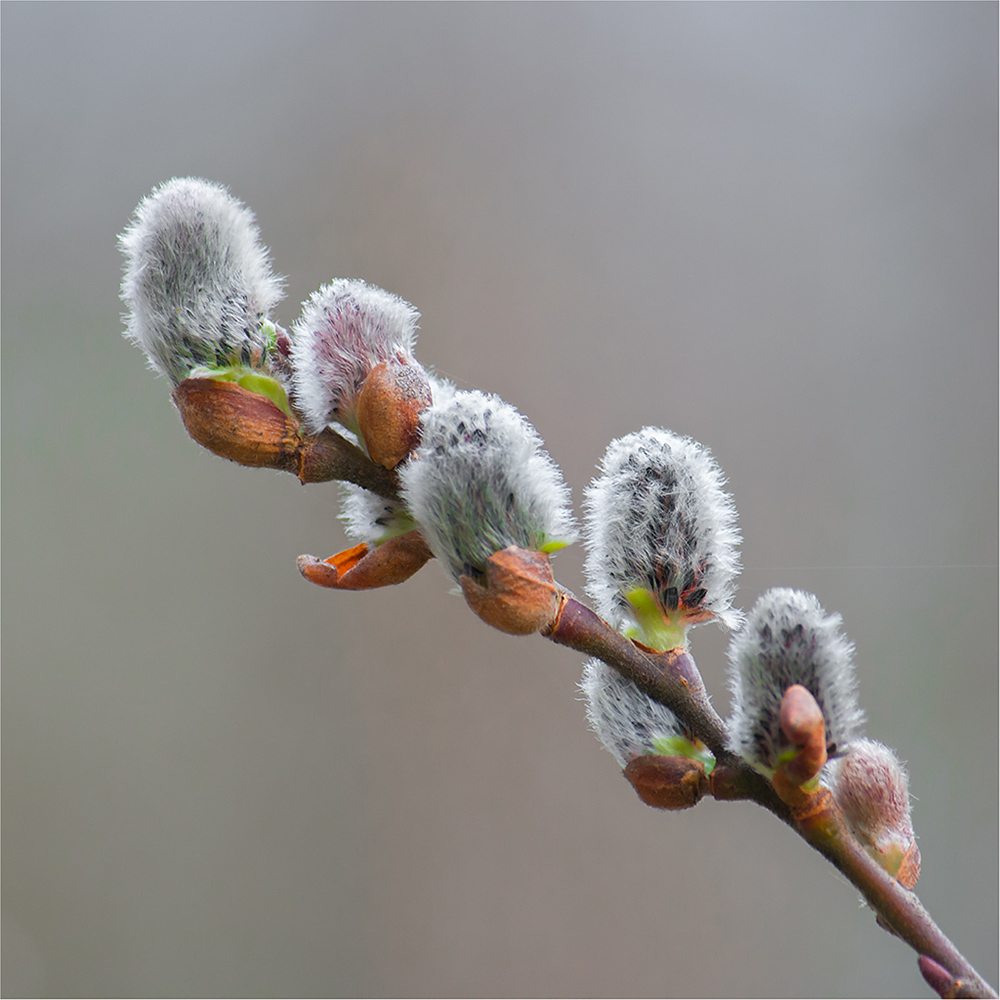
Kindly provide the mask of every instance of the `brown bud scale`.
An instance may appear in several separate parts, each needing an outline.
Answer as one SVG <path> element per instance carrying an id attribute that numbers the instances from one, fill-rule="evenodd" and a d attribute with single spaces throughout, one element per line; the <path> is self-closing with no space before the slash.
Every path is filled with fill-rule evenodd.
<path id="1" fill-rule="evenodd" d="M 548 555 L 511 546 L 493 554 L 485 563 L 485 587 L 466 575 L 459 579 L 466 600 L 472 610 L 488 624 L 508 634 L 523 635 L 536 633 L 552 626 L 560 611 L 563 595 L 555 583 Z"/>
<path id="2" fill-rule="evenodd" d="M 215 454 L 245 466 L 270 468 L 293 472 L 297 471 L 298 451 L 301 441 L 297 423 L 266 397 L 233 383 L 207 378 L 189 378 L 178 384 L 172 395 L 189 435 L 198 443 Z"/>
<path id="3" fill-rule="evenodd" d="M 419 570 L 433 556 L 420 533 L 414 530 L 390 539 L 375 548 L 363 543 L 321 561 L 313 556 L 305 555 L 298 557 L 298 568 L 304 577 L 317 585 L 340 590 L 366 590 L 402 583 Z"/>
<path id="4" fill-rule="evenodd" d="M 419 422 L 421 413 L 431 404 L 431 393 L 426 374 L 420 366 L 403 361 L 394 363 L 381 362 L 370 371 L 357 398 L 357 417 L 359 427 L 371 460 L 388 469 L 392 469 L 411 453 L 419 442 Z"/>
<path id="5" fill-rule="evenodd" d="M 626 765 L 623 773 L 642 801 L 653 807 L 672 810 L 686 809 L 696 805 L 708 790 L 709 785 L 704 766 L 700 761 L 678 756 L 643 755 L 635 757 Z"/>

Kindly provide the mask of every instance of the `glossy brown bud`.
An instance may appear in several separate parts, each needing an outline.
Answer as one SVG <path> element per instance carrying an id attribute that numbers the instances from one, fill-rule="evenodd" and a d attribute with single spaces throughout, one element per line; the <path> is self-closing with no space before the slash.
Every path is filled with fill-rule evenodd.
<path id="1" fill-rule="evenodd" d="M 419 442 L 419 422 L 421 413 L 431 404 L 431 388 L 425 372 L 419 364 L 402 361 L 380 362 L 369 373 L 357 398 L 357 417 L 359 428 L 372 461 L 390 470 L 409 455 Z"/>
<path id="2" fill-rule="evenodd" d="M 179 383 L 172 394 L 189 435 L 198 443 L 215 454 L 245 466 L 271 468 L 296 473 L 298 464 L 298 453 L 301 442 L 297 422 L 279 409 L 269 398 L 244 388 L 235 383 L 208 378 L 188 378 Z"/>
<path id="3" fill-rule="evenodd" d="M 521 635 L 533 634 L 550 626 L 556 620 L 563 597 L 554 580 L 549 558 L 546 554 L 511 546 L 493 554 L 485 563 L 485 586 L 466 576 L 461 576 L 459 582 L 467 602 L 472 610 L 488 624 L 508 634 Z"/>
<path id="4" fill-rule="evenodd" d="M 693 807 L 710 788 L 704 766 L 700 761 L 685 757 L 672 757 L 653 755 L 635 756 L 626 766 L 623 773 L 644 803 L 657 808 L 677 810 Z"/>

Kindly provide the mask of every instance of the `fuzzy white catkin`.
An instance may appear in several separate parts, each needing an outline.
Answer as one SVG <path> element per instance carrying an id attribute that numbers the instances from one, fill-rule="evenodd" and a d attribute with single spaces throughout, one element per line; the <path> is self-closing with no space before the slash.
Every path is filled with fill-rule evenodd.
<path id="1" fill-rule="evenodd" d="M 733 636 L 728 650 L 732 713 L 729 725 L 731 748 L 755 764 L 771 769 L 776 767 L 785 741 L 780 726 L 781 701 L 787 688 L 796 684 L 806 687 L 816 699 L 825 720 L 827 745 L 831 754 L 858 738 L 864 717 L 857 700 L 857 684 L 853 660 L 853 646 L 841 632 L 841 616 L 826 613 L 814 595 L 787 588 L 773 588 L 760 597 L 740 631 Z"/>
<path id="2" fill-rule="evenodd" d="M 569 508 L 569 491 L 532 425 L 514 408 L 496 396 L 476 391 L 445 392 L 421 416 L 421 444 L 399 472 L 403 497 L 431 549 L 453 578 L 481 573 L 488 557 L 511 545 L 536 551 L 553 542 L 568 544 L 577 535 Z"/>
<path id="3" fill-rule="evenodd" d="M 302 313 L 291 329 L 291 351 L 296 403 L 310 432 L 318 433 L 335 420 L 356 431 L 355 407 L 357 396 L 369 372 L 381 362 L 401 359 L 416 365 L 412 356 L 419 314 L 412 305 L 395 295 L 359 279 L 337 279 L 317 290 L 303 305 Z"/>
<path id="4" fill-rule="evenodd" d="M 586 704 L 586 715 L 591 728 L 623 769 L 633 757 L 654 751 L 653 740 L 684 735 L 684 728 L 671 710 L 650 698 L 632 682 L 596 658 L 586 662 L 580 685 Z"/>
<path id="5" fill-rule="evenodd" d="M 884 853 L 893 848 L 905 851 L 914 838 L 906 772 L 893 751 L 875 740 L 859 739 L 848 746 L 843 756 L 831 762 L 824 771 L 823 781 L 832 791 L 854 836 L 863 844 Z"/>
<path id="6" fill-rule="evenodd" d="M 282 297 L 282 282 L 272 271 L 252 213 L 221 185 L 196 178 L 177 178 L 167 181 L 140 202 L 129 225 L 118 239 L 126 261 L 120 295 L 126 306 L 126 335 L 144 350 L 152 367 L 166 375 L 175 386 L 199 366 L 220 367 L 232 364 L 260 365 L 268 346 L 264 322 Z"/>
<path id="7" fill-rule="evenodd" d="M 600 464 L 600 474 L 586 491 L 585 524 L 587 590 L 599 614 L 618 628 L 632 623 L 632 609 L 624 594 L 636 588 L 647 589 L 664 610 L 676 611 L 679 594 L 704 592 L 699 605 L 714 614 L 719 622 L 731 628 L 740 622 L 740 613 L 731 607 L 740 566 L 738 548 L 740 540 L 733 500 L 724 490 L 724 475 L 708 450 L 694 440 L 663 429 L 648 427 L 611 442 Z"/>

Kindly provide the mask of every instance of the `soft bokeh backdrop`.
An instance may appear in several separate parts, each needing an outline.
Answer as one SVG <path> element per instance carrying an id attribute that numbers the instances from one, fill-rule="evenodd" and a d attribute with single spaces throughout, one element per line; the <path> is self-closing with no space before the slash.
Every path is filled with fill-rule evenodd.
<path id="1" fill-rule="evenodd" d="M 542 640 L 502 637 L 472 617 L 433 563 L 402 588 L 340 595 L 304 583 L 294 557 L 344 548 L 335 489 L 227 464 L 194 445 L 139 352 L 121 339 L 117 236 L 140 197 L 169 176 L 193 174 L 224 182 L 254 209 L 289 293 L 277 319 L 289 325 L 307 295 L 331 276 L 360 276 L 406 297 L 423 312 L 419 357 L 459 383 L 498 392 L 533 419 L 579 500 L 609 439 L 647 424 L 667 426 L 708 443 L 731 479 L 746 539 L 740 605 L 774 584 L 807 588 L 842 616 L 856 646 L 868 731 L 909 761 L 924 868 L 919 892 L 938 922 L 988 978 L 997 983 L 997 8 L 995 4 L 83 5 L 5 3 L 2 10 L 3 416 L 3 992 L 8 996 L 553 995 L 926 996 L 912 953 L 878 929 L 850 886 L 774 819 L 754 806 L 709 802 L 678 816 L 644 808 L 583 722 L 577 656 Z M 724 634 L 704 627 L 694 647 L 716 704 L 725 713 Z M 577 545 L 555 561 L 561 582 L 580 592 L 583 552 Z"/>

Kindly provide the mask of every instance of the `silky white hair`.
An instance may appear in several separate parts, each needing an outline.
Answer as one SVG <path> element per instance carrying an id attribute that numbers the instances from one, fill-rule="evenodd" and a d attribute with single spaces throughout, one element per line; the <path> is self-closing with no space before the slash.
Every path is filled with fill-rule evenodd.
<path id="1" fill-rule="evenodd" d="M 421 417 L 421 444 L 398 472 L 404 499 L 432 551 L 453 578 L 481 573 L 487 559 L 495 552 L 512 545 L 536 551 L 551 543 L 569 544 L 577 536 L 569 504 L 569 492 L 556 465 L 546 453 L 538 433 L 522 414 L 498 397 L 478 391 L 452 391 L 445 386 Z"/>
<path id="2" fill-rule="evenodd" d="M 632 609 L 625 595 L 634 588 L 648 589 L 664 610 L 675 611 L 682 592 L 704 591 L 700 603 L 728 628 L 739 623 L 741 615 L 731 607 L 740 565 L 738 547 L 740 540 L 733 500 L 724 490 L 724 475 L 708 450 L 694 440 L 663 429 L 647 427 L 611 442 L 599 466 L 600 473 L 585 493 L 585 526 L 587 591 L 595 603 L 598 613 L 617 628 L 634 623 Z"/>
<path id="3" fill-rule="evenodd" d="M 283 296 L 282 281 L 272 273 L 267 249 L 262 245 L 253 213 L 230 194 L 223 185 L 191 177 L 168 180 L 140 202 L 118 243 L 126 259 L 120 297 L 127 307 L 125 335 L 144 350 L 152 368 L 167 376 L 175 386 L 199 366 L 220 367 L 232 364 L 262 366 L 268 350 L 268 332 L 263 324 Z"/>
<path id="4" fill-rule="evenodd" d="M 600 660 L 593 657 L 585 663 L 580 689 L 586 702 L 586 716 L 591 729 L 623 769 L 633 757 L 655 751 L 654 740 L 684 735 L 684 728 L 672 710 L 651 698 L 634 683 Z"/>
<path id="5" fill-rule="evenodd" d="M 337 279 L 319 288 L 303 305 L 301 315 L 291 328 L 291 356 L 296 404 L 311 432 L 318 433 L 333 421 L 339 422 L 356 431 L 355 405 L 357 396 L 369 372 L 379 363 L 397 359 L 416 365 L 412 355 L 420 312 L 402 298 L 359 279 Z"/>
<path id="6" fill-rule="evenodd" d="M 857 700 L 857 681 L 853 662 L 854 648 L 840 630 L 842 620 L 839 614 L 827 614 L 813 594 L 786 588 L 773 588 L 761 596 L 748 616 L 743 628 L 732 637 L 728 650 L 730 687 L 732 694 L 732 717 L 729 723 L 731 749 L 753 763 L 769 769 L 777 768 L 779 755 L 786 742 L 780 728 L 781 701 L 787 688 L 797 684 L 806 687 L 816 700 L 825 720 L 828 751 L 832 756 L 859 736 L 864 717 Z"/>
<path id="7" fill-rule="evenodd" d="M 343 523 L 348 536 L 372 545 L 380 543 L 394 536 L 412 530 L 416 525 L 406 508 L 401 502 L 388 499 L 351 483 L 341 482 L 341 508 L 340 519 Z"/>

